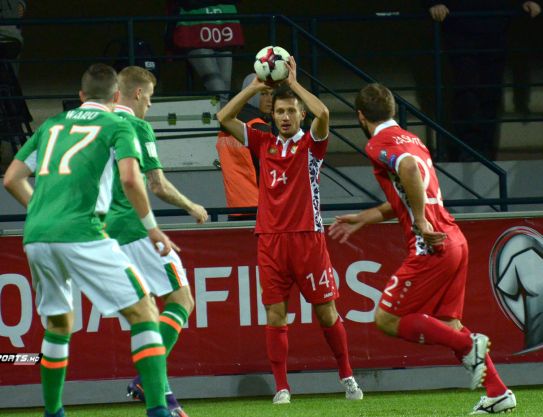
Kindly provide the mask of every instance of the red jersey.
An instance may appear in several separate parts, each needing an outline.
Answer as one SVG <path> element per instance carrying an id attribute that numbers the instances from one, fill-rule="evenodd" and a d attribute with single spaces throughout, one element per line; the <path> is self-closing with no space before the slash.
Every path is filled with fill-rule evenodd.
<path id="1" fill-rule="evenodd" d="M 414 217 L 398 174 L 399 164 L 404 157 L 411 156 L 417 161 L 426 192 L 425 215 L 436 231 L 440 231 L 447 234 L 445 245 L 459 244 L 465 241 L 463 235 L 450 214 L 444 207 L 437 177 L 429 151 L 419 138 L 413 134 L 399 127 L 395 121 L 391 120 L 379 125 L 376 129 L 374 135 L 369 141 L 365 148 L 374 168 L 374 174 L 399 220 L 402 226 L 411 255 L 425 255 L 433 252 L 414 228 Z"/>
<path id="2" fill-rule="evenodd" d="M 260 160 L 260 172 L 258 209 L 255 233 L 272 233 L 309 231 L 324 232 L 320 209 L 319 173 L 327 147 L 328 140 L 316 141 L 309 131 L 305 133 L 301 130 L 291 138 L 283 142 L 281 138 L 268 132 L 264 132 L 245 126 L 245 143 L 249 148 L 252 154 Z"/>

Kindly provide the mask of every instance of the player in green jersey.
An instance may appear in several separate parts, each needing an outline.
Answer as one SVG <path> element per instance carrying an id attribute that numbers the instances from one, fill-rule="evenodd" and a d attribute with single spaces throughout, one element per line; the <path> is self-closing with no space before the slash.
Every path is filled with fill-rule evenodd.
<path id="1" fill-rule="evenodd" d="M 132 358 L 145 387 L 147 415 L 151 417 L 172 416 L 166 405 L 164 388 L 166 381 L 166 352 L 159 329 L 157 309 L 149 296 L 149 288 L 137 268 L 122 252 L 117 242 L 104 233 L 100 217 L 107 212 L 111 198 L 111 186 L 108 192 L 103 184 L 112 183 L 113 165 L 117 165 L 124 192 L 145 228 L 153 245 L 164 254 L 176 248 L 157 226 L 151 210 L 139 168 L 141 153 L 135 133 L 130 124 L 112 112 L 114 102 L 119 97 L 117 76 L 113 68 L 103 64 L 94 64 L 83 74 L 80 95 L 83 105 L 77 109 L 62 113 L 45 121 L 17 154 L 4 176 L 4 186 L 22 204 L 28 209 L 23 241 L 32 274 L 38 314 L 47 317 L 47 326 L 42 345 L 41 377 L 46 417 L 64 417 L 62 394 L 68 361 L 68 348 L 74 320 L 72 290 L 72 280 L 104 315 L 119 311 L 131 325 Z M 34 172 L 36 177 L 34 188 L 30 185 L 28 178 Z"/>
<path id="2" fill-rule="evenodd" d="M 164 308 L 160 316 L 160 329 L 167 354 L 172 350 L 182 329 L 194 307 L 194 302 L 181 260 L 174 250 L 165 256 L 159 256 L 154 250 L 145 230 L 123 192 L 118 175 L 114 178 L 113 201 L 105 220 L 107 233 L 119 242 L 123 251 L 144 274 L 154 295 L 161 298 L 164 304 Z M 164 201 L 184 209 L 194 217 L 198 223 L 204 223 L 208 217 L 205 208 L 195 203 L 179 192 L 175 186 L 168 181 L 164 175 L 157 151 L 155 135 L 150 124 L 143 120 L 150 106 L 156 80 L 155 76 L 146 69 L 136 66 L 130 66 L 123 69 L 119 74 L 120 99 L 115 108 L 115 113 L 130 123 L 135 130 L 142 150 L 142 158 L 141 169 L 148 181 L 149 187 L 154 194 Z M 168 407 L 182 417 L 187 416 L 167 385 L 166 396 Z M 136 399 L 145 399 L 139 376 L 128 387 L 129 395 Z"/>

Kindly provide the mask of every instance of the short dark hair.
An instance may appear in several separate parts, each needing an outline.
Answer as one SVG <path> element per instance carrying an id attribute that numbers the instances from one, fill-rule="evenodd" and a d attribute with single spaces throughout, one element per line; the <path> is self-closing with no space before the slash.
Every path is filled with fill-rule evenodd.
<path id="1" fill-rule="evenodd" d="M 294 93 L 290 88 L 282 88 L 280 87 L 274 91 L 272 99 L 272 110 L 273 112 L 275 108 L 275 104 L 278 99 L 296 99 L 298 102 L 299 107 L 300 105 L 300 110 L 305 110 L 305 103 L 301 100 L 299 96 Z"/>
<path id="2" fill-rule="evenodd" d="M 99 63 L 90 66 L 85 72 L 82 77 L 81 88 L 87 99 L 91 99 L 109 101 L 113 100 L 114 95 L 118 89 L 117 72 L 110 66 L 105 64 Z"/>
<path id="3" fill-rule="evenodd" d="M 357 111 L 361 111 L 366 119 L 370 122 L 374 123 L 391 119 L 395 114 L 395 101 L 392 92 L 382 84 L 373 83 L 366 86 L 360 90 L 355 99 L 355 107 Z"/>
<path id="4" fill-rule="evenodd" d="M 119 72 L 118 76 L 119 84 L 119 88 L 122 94 L 126 95 L 129 94 L 137 88 L 149 83 L 151 83 L 156 87 L 157 80 L 154 74 L 148 70 L 144 68 L 137 66 L 128 66 Z"/>

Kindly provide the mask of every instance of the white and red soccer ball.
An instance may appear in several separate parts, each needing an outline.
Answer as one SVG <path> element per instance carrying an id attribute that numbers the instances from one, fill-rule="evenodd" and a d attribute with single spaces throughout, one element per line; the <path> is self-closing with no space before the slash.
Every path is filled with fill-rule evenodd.
<path id="1" fill-rule="evenodd" d="M 288 77 L 289 70 L 286 63 L 291 55 L 283 48 L 278 46 L 267 46 L 257 53 L 254 65 L 254 69 L 257 76 L 261 81 L 274 82 L 282 81 Z"/>

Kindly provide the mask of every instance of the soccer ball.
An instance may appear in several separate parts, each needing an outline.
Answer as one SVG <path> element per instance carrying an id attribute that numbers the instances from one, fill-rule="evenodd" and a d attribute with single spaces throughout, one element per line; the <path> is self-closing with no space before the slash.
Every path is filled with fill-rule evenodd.
<path id="1" fill-rule="evenodd" d="M 288 77 L 289 70 L 286 63 L 291 55 L 283 48 L 278 46 L 267 46 L 259 51 L 256 56 L 256 59 L 254 64 L 254 68 L 258 78 L 262 81 L 275 82 L 282 81 Z"/>

